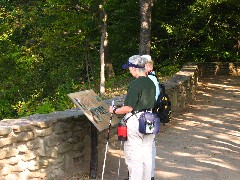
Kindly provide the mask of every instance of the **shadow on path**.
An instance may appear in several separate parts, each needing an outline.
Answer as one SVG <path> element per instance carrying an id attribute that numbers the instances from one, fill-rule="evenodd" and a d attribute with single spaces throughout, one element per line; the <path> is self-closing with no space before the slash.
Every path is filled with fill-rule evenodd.
<path id="1" fill-rule="evenodd" d="M 240 180 L 240 91 L 240 77 L 217 77 L 215 78 L 200 79 L 197 91 L 196 100 L 186 111 L 175 114 L 171 123 L 161 128 L 161 131 L 156 138 L 157 154 L 156 161 L 155 180 L 161 180 L 165 179 L 178 180 Z M 117 179 L 119 154 L 119 142 L 110 143 L 106 162 L 104 179 L 108 180 Z M 120 176 L 119 180 L 126 178 L 127 170 L 124 160 L 123 151 L 121 151 L 122 155 L 121 163 Z M 103 161 L 104 153 L 99 158 L 98 178 L 101 179 Z"/>
<path id="2" fill-rule="evenodd" d="M 216 180 L 236 180 L 240 179 L 240 96 L 240 77 L 218 77 L 200 80 L 197 92 L 196 100 L 187 111 L 180 113 L 174 117 L 173 121 L 157 138 L 157 154 L 156 179 L 193 180 L 193 179 Z"/>

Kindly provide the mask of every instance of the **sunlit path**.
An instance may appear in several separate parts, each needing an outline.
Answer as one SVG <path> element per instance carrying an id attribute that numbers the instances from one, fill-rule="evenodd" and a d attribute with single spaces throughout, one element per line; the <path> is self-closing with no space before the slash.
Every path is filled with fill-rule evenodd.
<path id="1" fill-rule="evenodd" d="M 157 158 L 156 179 L 171 179 L 178 180 L 195 179 L 238 180 L 240 177 L 240 89 L 240 77 L 217 77 L 219 78 L 204 79 L 204 82 L 200 81 L 199 84 L 196 102 L 190 106 L 190 107 L 187 111 L 175 116 L 171 125 L 163 129 L 163 131 L 157 138 L 157 149 L 158 147 Z"/>
<path id="2" fill-rule="evenodd" d="M 157 153 L 156 163 L 155 180 L 240 180 L 240 77 L 219 77 L 217 78 L 209 78 L 199 81 L 199 85 L 197 89 L 196 101 L 191 104 L 186 110 L 178 113 L 174 113 L 173 121 L 171 123 L 161 127 L 161 131 L 156 139 Z M 115 144 L 111 144 L 109 151 L 110 155 L 107 163 L 107 167 L 105 179 L 116 179 L 118 166 L 119 154 L 119 145 L 117 140 Z M 120 180 L 122 180 L 127 177 L 127 169 L 124 160 L 123 151 L 122 154 Z M 101 168 L 102 163 L 100 160 L 99 167 Z M 101 169 L 98 170 L 100 175 Z"/>

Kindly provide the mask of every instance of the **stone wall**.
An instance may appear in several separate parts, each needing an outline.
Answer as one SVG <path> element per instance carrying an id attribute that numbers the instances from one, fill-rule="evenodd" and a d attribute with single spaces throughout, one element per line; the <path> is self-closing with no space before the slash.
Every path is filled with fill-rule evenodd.
<path id="1" fill-rule="evenodd" d="M 90 159 L 90 144 L 91 140 L 90 135 L 90 123 L 82 113 L 80 110 L 67 110 L 63 112 L 59 112 L 43 115 L 35 115 L 19 119 L 6 119 L 0 122 L 0 179 L 3 180 L 48 179 L 55 179 L 57 175 L 61 175 L 67 171 L 71 171 L 76 163 L 83 163 L 85 159 Z"/>
<path id="2" fill-rule="evenodd" d="M 200 77 L 213 76 L 229 75 L 233 75 L 236 76 L 240 75 L 240 63 L 238 62 L 207 62 L 205 63 L 199 63 L 198 65 L 199 71 L 199 75 Z"/>
<path id="3" fill-rule="evenodd" d="M 198 79 L 198 66 L 195 64 L 188 63 L 190 64 L 186 65 L 178 72 L 171 78 L 164 82 L 166 89 L 166 91 L 170 98 L 172 103 L 172 110 L 173 112 L 181 110 L 187 107 L 188 104 L 195 99 L 195 96 Z"/>
<path id="4" fill-rule="evenodd" d="M 65 174 L 66 172 L 71 173 L 71 170 L 77 165 L 80 167 L 90 167 L 91 133 L 91 125 L 84 114 L 79 110 L 68 110 L 61 112 L 56 112 L 44 115 L 36 114 L 28 117 L 17 119 L 7 119 L 0 121 L 0 180 L 21 179 L 56 179 L 57 176 Z M 166 90 L 170 97 L 172 102 L 172 111 L 174 112 L 186 108 L 189 103 L 195 99 L 196 88 L 199 74 L 198 67 L 196 64 L 187 64 L 169 80 L 165 82 Z M 106 140 L 105 142 L 106 130 L 98 133 L 98 146 L 99 152 L 104 151 Z M 122 104 L 124 97 L 118 97 L 114 98 L 119 105 Z M 111 100 L 106 100 L 106 103 L 110 105 Z M 203 66 L 199 66 L 201 69 L 201 73 L 203 73 Z M 112 142 L 117 139 L 112 138 Z M 116 131 L 112 131 L 111 133 L 116 133 Z"/>

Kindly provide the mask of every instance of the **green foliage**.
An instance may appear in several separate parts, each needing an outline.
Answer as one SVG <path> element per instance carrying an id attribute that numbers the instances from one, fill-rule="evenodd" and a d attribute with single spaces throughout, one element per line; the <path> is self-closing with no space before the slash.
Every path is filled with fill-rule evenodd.
<path id="1" fill-rule="evenodd" d="M 106 83 L 106 96 L 101 98 L 106 99 L 112 98 L 116 96 L 120 96 L 121 95 L 126 94 L 128 87 L 129 82 L 133 79 L 132 75 L 128 72 L 130 71 L 125 71 L 123 74 L 115 76 L 114 78 L 109 79 Z"/>
<path id="2" fill-rule="evenodd" d="M 43 104 L 41 104 L 37 107 L 35 112 L 38 113 L 45 114 L 55 111 L 55 109 L 52 104 L 51 101 L 49 103 L 48 99 L 45 101 L 41 103 Z"/>
<path id="3" fill-rule="evenodd" d="M 10 117 L 14 118 L 18 116 L 16 112 L 11 106 L 11 102 L 6 99 L 3 99 L 5 98 L 1 96 L 0 101 L 0 119 L 1 119 L 5 118 Z"/>
<path id="4" fill-rule="evenodd" d="M 1 50 L 0 57 L 0 69 L 2 73 L 0 75 L 2 82 L 0 86 L 5 102 L 1 101 L 1 119 L 5 117 L 23 116 L 35 113 L 44 113 L 56 110 L 63 110 L 72 106 L 66 94 L 75 91 L 88 81 L 93 81 L 93 72 L 98 73 L 99 68 L 90 65 L 97 64 L 99 55 L 97 50 L 100 40 L 100 33 L 98 27 L 99 22 L 97 13 L 99 1 L 63 1 L 31 1 L 22 3 L 21 1 L 1 1 L 1 11 L 0 18 L 1 22 L 0 46 Z M 86 66 L 86 56 L 88 60 L 89 67 Z M 87 70 L 90 78 L 87 78 Z"/>
<path id="5" fill-rule="evenodd" d="M 108 20 L 109 46 L 109 59 L 113 64 L 114 69 L 116 73 L 122 74 L 121 69 L 121 65 L 127 61 L 128 57 L 138 53 L 140 39 L 139 35 L 140 29 L 139 1 L 130 1 L 114 0 L 111 1 L 107 1 L 106 9 L 108 16 Z"/>
<path id="6" fill-rule="evenodd" d="M 156 69 L 160 69 L 160 71 L 157 71 L 158 77 L 168 77 L 172 76 L 172 75 L 180 70 L 180 69 L 179 65 L 174 65 L 165 63 L 165 64 L 158 65 L 157 64 Z"/>
<path id="7" fill-rule="evenodd" d="M 178 0 L 176 1 L 157 1 L 155 4 L 153 14 L 153 36 L 152 49 L 156 59 L 162 62 L 169 60 L 176 64 L 192 61 L 202 62 L 203 61 L 239 61 L 239 49 L 237 49 L 238 44 L 240 21 L 239 22 L 240 17 L 239 13 L 240 7 L 240 3 L 236 1 L 226 0 L 213 0 L 203 1 L 205 0 L 191 1 Z"/>
<path id="8" fill-rule="evenodd" d="M 100 69 L 99 51 L 101 32 L 101 22 L 99 11 L 100 0 L 51 0 L 43 1 L 37 0 L 33 1 L 1 0 L 0 5 L 0 108 L 0 119 L 20 117 L 36 113 L 46 113 L 63 110 L 73 107 L 72 103 L 66 94 L 87 89 L 92 89 L 98 94 L 100 81 L 99 79 Z M 160 77 L 167 76 L 178 71 L 182 64 L 191 61 L 201 62 L 210 61 L 240 61 L 239 57 L 240 2 L 236 0 L 159 0 L 154 2 L 152 18 L 152 34 L 151 55 L 155 63 L 155 69 Z M 128 57 L 138 53 L 139 45 L 140 20 L 139 9 L 139 1 L 110 0 L 106 2 L 105 9 L 108 16 L 107 22 L 108 26 L 108 52 L 106 60 L 113 63 L 116 78 L 106 79 L 106 98 L 118 95 L 126 92 L 128 82 L 132 79 L 128 72 L 122 70 L 121 65 L 127 61 Z"/>

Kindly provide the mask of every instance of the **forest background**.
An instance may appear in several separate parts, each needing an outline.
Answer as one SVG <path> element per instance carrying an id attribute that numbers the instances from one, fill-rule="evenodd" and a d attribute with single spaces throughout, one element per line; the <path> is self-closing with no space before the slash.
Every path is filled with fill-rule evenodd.
<path id="1" fill-rule="evenodd" d="M 140 38 L 140 4 L 141 0 L 13 0 L 1 0 L 0 6 L 0 118 L 16 118 L 38 113 L 47 113 L 72 108 L 73 104 L 66 94 L 82 90 L 91 89 L 100 94 L 100 75 L 101 70 L 100 51 L 103 20 L 102 13 L 99 7 L 103 7 L 107 17 L 106 22 L 108 43 L 105 49 L 105 69 L 106 79 L 105 83 L 106 93 L 100 95 L 103 99 L 122 94 L 127 90 L 127 85 L 131 78 L 128 72 L 121 69 L 121 65 L 126 62 L 129 57 L 135 54 L 139 54 Z M 228 62 L 239 61 L 240 39 L 240 0 L 154 0 L 152 10 L 151 33 L 151 55 L 155 63 L 155 69 L 159 77 L 165 77 L 177 72 L 185 62 L 195 62 L 224 61 Z"/>

